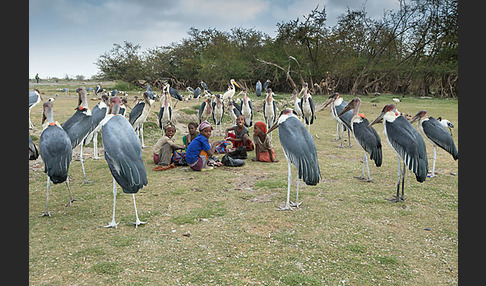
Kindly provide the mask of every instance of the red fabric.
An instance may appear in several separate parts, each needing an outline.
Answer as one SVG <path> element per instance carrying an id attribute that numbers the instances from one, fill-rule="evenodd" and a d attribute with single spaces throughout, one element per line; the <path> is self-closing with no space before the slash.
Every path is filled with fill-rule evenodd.
<path id="1" fill-rule="evenodd" d="M 158 163 L 160 159 L 158 155 L 159 154 L 153 153 L 153 160 L 155 164 L 159 164 Z"/>
<path id="2" fill-rule="evenodd" d="M 260 152 L 259 154 L 259 158 L 257 158 L 258 161 L 267 162 L 271 162 L 270 156 L 270 152 L 268 151 L 263 151 L 265 152 Z M 275 155 L 273 149 L 271 149 L 272 153 L 272 158 L 276 159 L 275 158 Z"/>
<path id="3" fill-rule="evenodd" d="M 246 151 L 252 151 L 254 150 L 254 146 L 253 142 L 249 139 L 247 140 L 247 144 L 245 145 L 246 149 Z M 232 141 L 234 149 L 235 148 L 236 148 L 243 145 L 243 141 Z M 233 133 L 228 133 L 228 137 L 235 138 L 236 138 L 236 135 Z"/>
<path id="4" fill-rule="evenodd" d="M 255 125 L 256 126 L 265 133 L 267 132 L 267 127 L 265 123 L 263 122 L 256 122 Z"/>

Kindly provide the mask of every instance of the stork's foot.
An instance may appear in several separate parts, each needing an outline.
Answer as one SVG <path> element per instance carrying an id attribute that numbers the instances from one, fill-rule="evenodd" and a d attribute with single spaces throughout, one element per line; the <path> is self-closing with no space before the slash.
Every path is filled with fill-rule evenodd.
<path id="1" fill-rule="evenodd" d="M 42 217 L 43 216 L 47 216 L 51 217 L 51 213 L 46 210 L 43 214 L 39 215 Z"/>
<path id="2" fill-rule="evenodd" d="M 372 182 L 373 181 L 369 178 L 364 177 L 362 176 L 358 176 L 360 177 L 355 176 L 354 178 L 358 179 L 362 181 L 368 182 Z"/>
<path id="3" fill-rule="evenodd" d="M 78 201 L 78 199 L 70 199 L 66 205 L 64 206 L 66 207 L 70 207 L 74 201 Z"/>
<path id="4" fill-rule="evenodd" d="M 295 203 L 291 201 L 290 202 L 290 207 L 292 207 L 299 208 L 302 203 L 302 201 L 300 202 Z"/>
<path id="5" fill-rule="evenodd" d="M 143 222 L 138 219 L 138 216 L 135 222 L 129 222 L 135 225 L 135 229 L 136 228 L 140 225 L 146 224 L 148 222 Z"/>
<path id="6" fill-rule="evenodd" d="M 143 149 L 148 147 L 146 145 L 142 145 L 141 148 Z"/>
<path id="7" fill-rule="evenodd" d="M 103 157 L 96 156 L 91 159 L 98 160 L 103 159 L 101 158 Z"/>
<path id="8" fill-rule="evenodd" d="M 439 174 L 436 172 L 429 171 L 427 175 L 427 177 L 431 178 L 434 177 L 435 177 Z"/>
<path id="9" fill-rule="evenodd" d="M 105 226 L 101 226 L 99 227 L 108 228 L 117 228 L 117 226 L 119 223 L 120 222 L 116 223 L 113 219 L 112 221 L 108 223 L 109 224 Z"/>
<path id="10" fill-rule="evenodd" d="M 283 207 L 278 208 L 275 210 L 280 211 L 289 210 L 293 210 L 289 204 L 288 204 Z"/>
<path id="11" fill-rule="evenodd" d="M 95 182 L 93 181 L 88 181 L 86 177 L 83 182 L 83 184 L 91 184 Z"/>
<path id="12" fill-rule="evenodd" d="M 390 199 L 386 199 L 389 201 L 394 202 L 405 202 L 406 198 L 405 196 L 397 197 L 399 196 L 394 196 Z"/>

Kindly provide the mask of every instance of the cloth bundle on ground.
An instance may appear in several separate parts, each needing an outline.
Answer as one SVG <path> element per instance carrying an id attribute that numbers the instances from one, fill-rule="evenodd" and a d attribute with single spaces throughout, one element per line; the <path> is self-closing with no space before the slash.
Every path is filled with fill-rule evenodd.
<path id="1" fill-rule="evenodd" d="M 242 145 L 238 147 L 233 151 L 229 152 L 228 155 L 234 159 L 247 159 L 247 151 L 245 146 Z"/>
<path id="2" fill-rule="evenodd" d="M 239 159 L 235 159 L 230 156 L 229 153 L 222 157 L 221 162 L 224 166 L 237 167 L 242 166 L 246 163 L 243 160 Z"/>

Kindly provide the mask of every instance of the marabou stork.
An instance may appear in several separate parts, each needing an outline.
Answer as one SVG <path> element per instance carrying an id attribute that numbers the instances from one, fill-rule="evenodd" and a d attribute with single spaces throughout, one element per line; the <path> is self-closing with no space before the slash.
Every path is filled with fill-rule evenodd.
<path id="1" fill-rule="evenodd" d="M 363 163 L 362 176 L 357 178 L 369 182 L 371 182 L 368 160 L 366 152 L 369 153 L 370 159 L 374 160 L 376 167 L 380 167 L 382 164 L 382 149 L 381 140 L 376 130 L 372 127 L 368 127 L 369 122 L 363 113 L 358 113 L 361 101 L 357 96 L 344 108 L 338 116 L 352 109 L 353 111 L 353 116 L 351 120 L 351 129 L 353 133 L 354 137 L 356 141 L 364 150 L 364 156 Z M 365 178 L 365 162 L 366 164 L 368 178 Z"/>
<path id="2" fill-rule="evenodd" d="M 172 113 L 171 98 L 170 98 L 168 86 L 164 86 L 162 93 L 162 95 L 160 99 L 161 105 L 158 115 L 158 124 L 162 131 L 164 130 L 166 124 L 171 121 L 172 115 Z"/>
<path id="3" fill-rule="evenodd" d="M 170 86 L 171 85 L 167 83 L 164 87 L 167 88 L 169 93 L 172 98 L 173 96 L 173 98 L 178 100 L 181 101 L 183 100 L 182 95 L 174 88 Z"/>
<path id="4" fill-rule="evenodd" d="M 451 134 L 452 136 L 452 128 L 454 128 L 454 126 L 450 121 L 446 119 L 442 119 L 441 117 L 437 117 L 437 121 L 439 121 L 444 127 L 449 129 L 449 131 Z"/>
<path id="5" fill-rule="evenodd" d="M 32 124 L 30 116 L 31 110 L 32 108 L 39 103 L 42 99 L 42 98 L 38 89 L 34 89 L 33 91 L 29 91 L 29 129 L 33 129 L 34 127 L 33 122 Z"/>
<path id="6" fill-rule="evenodd" d="M 74 201 L 69 187 L 68 176 L 69 167 L 72 157 L 71 139 L 59 124 L 58 122 L 53 119 L 53 101 L 48 101 L 43 104 L 43 114 L 42 123 L 47 120 L 48 126 L 42 131 L 39 142 L 39 148 L 40 154 L 45 166 L 44 171 L 47 175 L 47 188 L 46 209 L 42 216 L 51 216 L 51 215 L 48 209 L 50 185 L 50 179 L 55 184 L 66 182 L 70 198 L 68 205 L 69 205 Z"/>
<path id="7" fill-rule="evenodd" d="M 127 114 L 126 110 L 127 112 L 128 102 L 126 98 L 121 98 L 121 100 L 119 112 L 118 114 L 122 115 L 126 118 L 128 119 L 128 112 Z"/>
<path id="8" fill-rule="evenodd" d="M 208 92 L 208 93 L 212 95 L 212 93 L 208 88 L 207 84 L 203 81 L 201 81 L 201 88 L 202 86 L 204 90 Z"/>
<path id="9" fill-rule="evenodd" d="M 266 126 L 272 126 L 275 124 L 277 117 L 277 108 L 276 103 L 273 96 L 273 92 L 271 88 L 269 88 L 266 92 L 266 96 L 263 102 L 263 110 Z"/>
<path id="10" fill-rule="evenodd" d="M 112 175 L 113 175 L 113 212 L 112 221 L 102 227 L 113 227 L 117 228 L 118 223 L 115 222 L 115 213 L 117 188 L 116 183 L 120 185 L 124 193 L 131 193 L 132 195 L 136 217 L 136 221 L 132 222 L 136 228 L 140 225 L 146 223 L 139 220 L 135 199 L 135 193 L 148 183 L 145 167 L 143 162 L 141 145 L 137 135 L 134 130 L 124 116 L 118 114 L 120 102 L 119 97 L 113 97 L 110 102 L 111 108 L 111 112 L 103 122 L 102 135 L 105 157 Z"/>
<path id="11" fill-rule="evenodd" d="M 142 149 L 146 147 L 144 143 L 143 124 L 146 120 L 148 116 L 153 103 L 154 103 L 154 96 L 152 91 L 151 91 L 149 86 L 147 86 L 147 90 L 143 94 L 143 100 L 138 102 L 132 109 L 129 115 L 129 122 L 133 127 L 137 134 L 141 139 L 141 143 Z"/>
<path id="12" fill-rule="evenodd" d="M 39 155 L 38 150 L 31 137 L 29 133 L 29 160 L 35 160 L 37 159 Z"/>
<path id="13" fill-rule="evenodd" d="M 345 127 L 348 132 L 348 148 L 351 147 L 350 133 L 351 125 L 351 120 L 353 116 L 353 112 L 350 110 L 344 113 L 340 116 L 337 115 L 341 113 L 341 111 L 346 107 L 347 103 L 339 95 L 339 93 L 335 92 L 318 108 L 318 112 L 327 106 L 327 105 L 331 105 L 330 109 L 332 118 L 337 121 L 336 129 L 336 133 L 339 134 L 338 130 L 340 124 L 342 130 L 339 136 L 341 140 L 340 148 L 344 148 L 343 145 L 343 138 L 342 134 Z"/>
<path id="14" fill-rule="evenodd" d="M 199 103 L 199 99 L 201 94 L 201 90 L 200 87 L 198 87 L 194 90 L 193 97 L 196 98 L 197 98 L 197 103 Z"/>
<path id="15" fill-rule="evenodd" d="M 230 100 L 229 102 L 228 100 L 228 110 L 229 116 L 233 121 L 233 126 L 237 124 L 237 119 L 241 114 L 241 108 L 234 100 Z"/>
<path id="16" fill-rule="evenodd" d="M 271 82 L 268 78 L 264 83 L 263 86 L 263 91 L 266 92 L 267 92 L 268 87 Z"/>
<path id="17" fill-rule="evenodd" d="M 308 92 L 308 84 L 304 82 L 303 87 L 303 95 L 301 99 L 300 105 L 304 119 L 305 123 L 308 127 L 309 133 L 310 131 L 310 125 L 314 123 L 313 122 L 316 116 L 315 115 L 315 106 L 311 96 Z"/>
<path id="18" fill-rule="evenodd" d="M 101 93 L 105 91 L 106 90 L 101 87 L 101 83 L 98 83 L 98 84 L 95 89 L 94 92 L 95 90 L 95 95 L 98 96 L 98 93 Z"/>
<path id="19" fill-rule="evenodd" d="M 245 126 L 247 127 L 251 127 L 252 125 L 253 114 L 253 110 L 251 102 L 251 100 L 247 95 L 247 90 L 245 87 L 243 90 L 243 101 L 241 104 L 241 113 L 245 118 Z"/>
<path id="20" fill-rule="evenodd" d="M 89 144 L 93 139 L 93 148 L 94 146 L 93 155 L 93 159 L 101 159 L 98 155 L 98 150 L 97 146 L 98 138 L 98 134 L 101 129 L 101 125 L 100 123 L 106 116 L 109 112 L 109 100 L 107 95 L 103 94 L 101 97 L 101 101 L 93 108 L 92 113 L 93 122 L 94 128 L 86 137 L 83 144 Z"/>
<path id="21" fill-rule="evenodd" d="M 200 106 L 198 115 L 199 121 L 199 123 L 202 123 L 203 121 L 207 121 L 212 114 L 212 102 L 211 98 L 208 97 L 205 101 L 202 102 Z"/>
<path id="22" fill-rule="evenodd" d="M 259 79 L 256 84 L 256 87 L 255 92 L 258 97 L 260 97 L 262 94 L 262 85 Z"/>
<path id="23" fill-rule="evenodd" d="M 308 185 L 315 185 L 320 181 L 321 177 L 317 153 L 314 141 L 311 134 L 293 112 L 291 108 L 286 108 L 281 113 L 277 121 L 267 132 L 269 133 L 278 127 L 279 139 L 288 163 L 288 183 L 287 198 L 285 206 L 276 210 L 288 210 L 292 207 L 299 207 L 302 202 L 298 202 L 299 182 L 300 178 Z M 298 169 L 297 183 L 297 193 L 295 203 L 290 201 L 291 171 L 291 163 Z"/>
<path id="24" fill-rule="evenodd" d="M 219 136 L 223 135 L 222 126 L 222 120 L 224 112 L 224 106 L 223 101 L 220 94 L 216 94 L 214 99 L 212 103 L 212 117 L 218 131 Z M 233 100 L 230 97 L 229 101 Z"/>
<path id="25" fill-rule="evenodd" d="M 83 86 L 75 90 L 78 92 L 78 106 L 75 112 L 67 121 L 62 124 L 62 127 L 69 137 L 71 141 L 71 148 L 73 149 L 79 145 L 80 145 L 80 155 L 79 153 L 84 179 L 84 183 L 90 183 L 87 179 L 84 166 L 83 155 L 83 149 L 84 141 L 86 137 L 94 128 L 92 112 L 88 107 L 88 102 L 86 96 L 86 88 Z"/>
<path id="26" fill-rule="evenodd" d="M 458 160 L 458 150 L 457 150 L 451 135 L 441 123 L 433 117 L 426 116 L 427 112 L 423 110 L 417 113 L 412 119 L 409 123 L 413 123 L 417 120 L 419 120 L 419 129 L 424 136 L 433 144 L 434 150 L 433 168 L 430 177 L 435 177 L 435 166 L 437 151 L 437 145 L 443 149 L 450 154 L 451 154 L 454 160 Z"/>
<path id="27" fill-rule="evenodd" d="M 415 130 L 409 121 L 397 111 L 394 104 L 388 104 L 383 109 L 380 115 L 371 122 L 368 126 L 370 126 L 382 120 L 384 125 L 384 132 L 390 145 L 397 155 L 398 161 L 398 173 L 397 194 L 391 201 L 397 202 L 405 200 L 404 193 L 404 182 L 406 170 L 406 166 L 413 171 L 418 182 L 424 182 L 427 176 L 428 168 L 427 156 L 425 143 L 422 137 L 417 130 Z M 400 184 L 400 179 L 402 182 L 402 194 L 399 198 Z M 400 160 L 403 160 L 403 170 L 400 170 Z"/>
<path id="28" fill-rule="evenodd" d="M 298 97 L 297 91 L 295 90 L 293 90 L 291 99 L 293 103 L 293 107 L 295 112 L 299 119 L 302 119 L 303 116 L 301 106 L 300 108 L 300 104 L 301 100 Z"/>
<path id="29" fill-rule="evenodd" d="M 234 81 L 236 80 L 232 79 L 230 81 L 230 85 L 231 85 L 229 89 L 223 94 L 222 99 L 224 101 L 231 100 L 234 95 L 236 90 L 235 85 L 240 88 L 242 88 Z"/>

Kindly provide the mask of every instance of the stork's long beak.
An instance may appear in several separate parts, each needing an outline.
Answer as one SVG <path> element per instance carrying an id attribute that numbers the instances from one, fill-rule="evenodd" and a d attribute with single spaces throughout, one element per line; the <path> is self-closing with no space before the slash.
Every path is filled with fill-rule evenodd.
<path id="1" fill-rule="evenodd" d="M 328 106 L 328 105 L 334 101 L 334 98 L 328 98 L 322 105 L 317 108 L 315 112 L 317 112 L 323 109 Z"/>
<path id="2" fill-rule="evenodd" d="M 346 106 L 338 116 L 340 116 L 347 112 L 348 111 L 354 108 L 354 105 L 351 104 L 351 102 L 346 105 Z"/>
<path id="3" fill-rule="evenodd" d="M 236 81 L 233 81 L 233 82 L 237 87 L 241 89 L 240 85 L 238 85 Z"/>
<path id="4" fill-rule="evenodd" d="M 277 121 L 271 128 L 267 130 L 266 134 L 268 134 L 278 127 L 279 123 L 278 125 L 278 118 Z"/>
<path id="5" fill-rule="evenodd" d="M 421 114 L 420 114 L 421 112 L 417 113 L 409 122 L 412 124 L 417 120 L 421 118 Z"/>
<path id="6" fill-rule="evenodd" d="M 375 124 L 376 123 L 378 123 L 382 121 L 384 116 L 386 112 L 382 112 L 379 116 L 374 119 L 368 126 L 369 127 Z"/>

